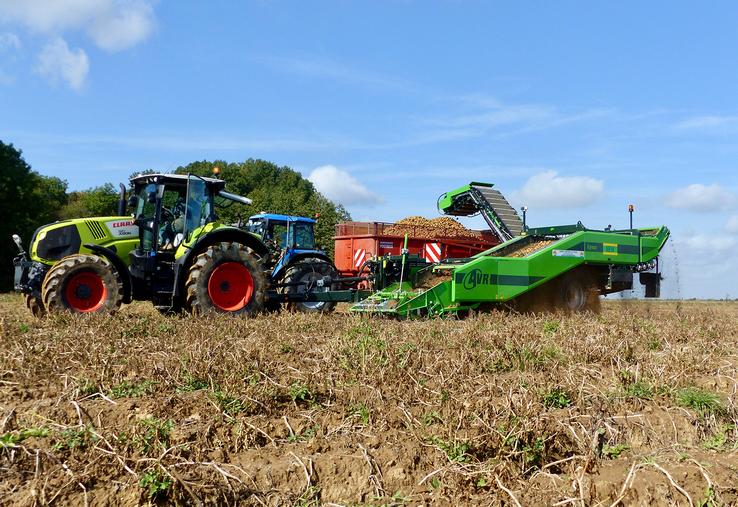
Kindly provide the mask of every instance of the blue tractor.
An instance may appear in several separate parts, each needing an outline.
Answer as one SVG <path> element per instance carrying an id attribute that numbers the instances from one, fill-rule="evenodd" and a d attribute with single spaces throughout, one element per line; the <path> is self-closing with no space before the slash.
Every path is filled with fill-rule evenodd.
<path id="1" fill-rule="evenodd" d="M 287 308 L 308 313 L 319 313 L 332 311 L 336 303 L 332 301 L 300 301 L 295 295 L 319 292 L 328 292 L 335 288 L 335 281 L 338 277 L 338 272 L 329 256 L 315 244 L 314 227 L 316 221 L 310 218 L 262 212 L 252 216 L 244 226 L 246 230 L 259 236 L 270 251 L 269 274 L 273 287 L 283 294 L 293 296 L 285 299 Z M 273 301 L 271 309 L 276 309 L 279 303 Z"/>

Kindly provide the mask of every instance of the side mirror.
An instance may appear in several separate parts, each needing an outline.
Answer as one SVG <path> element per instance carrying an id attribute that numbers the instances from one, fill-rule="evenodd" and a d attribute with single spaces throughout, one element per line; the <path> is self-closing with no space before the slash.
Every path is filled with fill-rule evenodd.
<path id="1" fill-rule="evenodd" d="M 156 202 L 157 195 L 155 191 L 153 192 L 149 192 L 147 195 L 147 199 L 148 203 L 155 204 Z"/>
<path id="2" fill-rule="evenodd" d="M 129 196 L 127 203 L 128 207 L 133 208 L 136 206 L 137 202 L 137 196 L 134 194 L 133 194 Z"/>

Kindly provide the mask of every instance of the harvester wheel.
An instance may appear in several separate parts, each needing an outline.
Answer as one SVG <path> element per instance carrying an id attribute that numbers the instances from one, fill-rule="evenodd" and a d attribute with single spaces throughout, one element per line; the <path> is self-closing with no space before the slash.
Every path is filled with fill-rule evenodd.
<path id="1" fill-rule="evenodd" d="M 589 310 L 589 311 L 598 312 L 600 307 L 599 302 L 599 292 L 593 276 L 586 272 L 580 271 L 576 271 L 563 276 L 560 282 L 559 289 L 557 307 L 567 312 L 577 313 Z"/>
<path id="2" fill-rule="evenodd" d="M 39 318 L 43 317 L 46 313 L 46 311 L 40 296 L 35 290 L 34 293 L 25 295 L 25 302 L 27 307 L 32 313 L 35 317 Z"/>
<path id="3" fill-rule="evenodd" d="M 194 315 L 201 315 L 210 312 L 244 315 L 257 313 L 263 309 L 267 284 L 266 278 L 259 258 L 245 246 L 238 243 L 225 242 L 212 245 L 204 252 L 196 257 L 190 268 L 186 284 L 187 304 Z"/>
<path id="4" fill-rule="evenodd" d="M 113 313 L 118 310 L 122 302 L 123 294 L 122 282 L 118 273 L 108 261 L 100 256 L 88 254 L 75 254 L 62 259 L 51 268 L 46 275 L 41 290 L 43 305 L 49 313 L 64 311 L 75 313 Z"/>
<path id="5" fill-rule="evenodd" d="M 326 292 L 335 288 L 330 284 L 322 286 L 318 286 L 318 281 L 329 277 L 333 279 L 337 277 L 337 273 L 334 267 L 329 263 L 322 259 L 316 258 L 308 258 L 297 262 L 293 265 L 288 267 L 282 280 L 284 284 L 296 283 L 301 285 L 286 286 L 284 289 L 285 293 L 295 293 L 302 294 L 307 291 L 316 292 Z M 335 302 L 292 302 L 287 305 L 287 309 L 308 313 L 328 313 L 335 309 Z"/>

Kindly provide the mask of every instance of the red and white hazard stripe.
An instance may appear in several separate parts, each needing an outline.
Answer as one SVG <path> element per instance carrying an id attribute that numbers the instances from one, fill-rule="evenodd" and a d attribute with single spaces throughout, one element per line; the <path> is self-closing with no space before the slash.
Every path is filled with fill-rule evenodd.
<path id="1" fill-rule="evenodd" d="M 365 249 L 357 249 L 354 253 L 354 257 L 353 259 L 355 268 L 359 269 L 364 262 L 367 254 Z"/>
<path id="2" fill-rule="evenodd" d="M 423 258 L 429 262 L 434 263 L 440 262 L 441 256 L 441 247 L 439 243 L 425 243 L 423 253 Z"/>

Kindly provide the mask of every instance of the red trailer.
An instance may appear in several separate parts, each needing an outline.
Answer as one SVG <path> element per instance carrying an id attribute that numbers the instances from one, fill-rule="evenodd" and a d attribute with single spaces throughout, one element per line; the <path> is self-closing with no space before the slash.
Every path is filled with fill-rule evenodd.
<path id="1" fill-rule="evenodd" d="M 499 238 L 491 231 L 469 231 L 468 237 L 456 234 L 452 236 L 440 235 L 437 229 L 380 222 L 343 222 L 336 225 L 335 246 L 335 265 L 343 276 L 356 276 L 364 262 L 375 256 L 392 255 L 400 255 L 404 240 L 404 233 L 408 233 L 408 249 L 410 254 L 418 254 L 430 262 L 437 262 L 446 258 L 465 258 L 488 249 L 500 243 Z"/>

